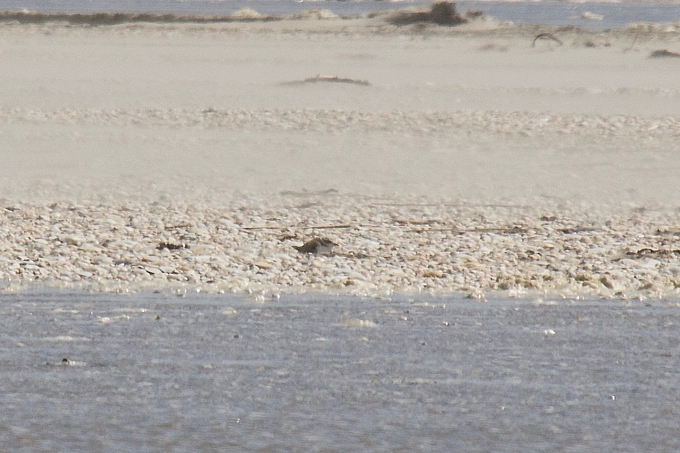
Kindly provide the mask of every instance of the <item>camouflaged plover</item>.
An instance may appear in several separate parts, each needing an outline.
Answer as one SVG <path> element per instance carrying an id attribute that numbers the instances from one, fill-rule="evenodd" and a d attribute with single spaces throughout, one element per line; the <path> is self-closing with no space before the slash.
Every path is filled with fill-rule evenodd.
<path id="1" fill-rule="evenodd" d="M 338 245 L 327 238 L 315 238 L 306 242 L 301 246 L 292 246 L 300 253 L 308 254 L 331 255 L 333 247 Z"/>

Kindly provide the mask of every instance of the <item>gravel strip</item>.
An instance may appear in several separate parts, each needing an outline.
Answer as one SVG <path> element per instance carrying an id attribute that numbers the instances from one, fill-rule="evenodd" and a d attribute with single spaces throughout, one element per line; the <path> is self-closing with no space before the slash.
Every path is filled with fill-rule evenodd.
<path id="1" fill-rule="evenodd" d="M 127 126 L 180 128 L 187 127 L 226 128 L 236 130 L 273 131 L 298 131 L 332 133 L 389 131 L 393 133 L 415 133 L 423 134 L 446 133 L 456 129 L 475 131 L 489 131 L 517 135 L 550 134 L 592 136 L 620 136 L 641 139 L 652 137 L 680 137 L 680 119 L 672 116 L 654 117 L 640 116 L 537 113 L 513 111 L 508 112 L 494 111 L 479 112 L 463 111 L 435 111 L 425 112 L 385 111 L 381 112 L 309 109 L 303 110 L 223 110 L 211 109 L 199 110 L 177 109 L 160 110 L 90 109 L 62 109 L 50 111 L 9 108 L 0 109 L 0 123 L 25 122 L 37 124 Z"/>
<path id="2" fill-rule="evenodd" d="M 667 207 L 657 209 L 622 206 L 597 207 L 535 200 L 525 205 L 487 205 L 436 203 L 421 199 L 380 199 L 330 193 L 286 193 L 266 198 L 237 196 L 219 205 L 162 202 L 150 203 L 44 204 L 5 202 L 0 219 L 0 275 L 6 292 L 33 285 L 105 291 L 172 290 L 181 295 L 191 291 L 251 293 L 259 301 L 286 293 L 315 292 L 385 297 L 393 293 L 422 293 L 441 294 L 461 292 L 483 301 L 487 292 L 499 292 L 506 296 L 575 297 L 581 295 L 623 299 L 676 296 L 680 294 L 680 210 Z M 302 255 L 292 248 L 313 237 L 327 237 L 338 244 L 332 256 Z"/>

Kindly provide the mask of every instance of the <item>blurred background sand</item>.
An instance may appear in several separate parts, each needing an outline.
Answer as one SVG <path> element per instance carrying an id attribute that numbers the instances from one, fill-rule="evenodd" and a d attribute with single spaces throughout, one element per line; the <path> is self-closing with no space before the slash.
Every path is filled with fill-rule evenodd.
<path id="1" fill-rule="evenodd" d="M 337 20 L 215 26 L 142 24 L 93 28 L 56 25 L 12 25 L 0 34 L 1 84 L 0 158 L 3 163 L 0 196 L 10 199 L 90 198 L 119 192 L 134 197 L 141 190 L 180 193 L 199 188 L 218 193 L 337 189 L 343 192 L 396 196 L 412 194 L 441 198 L 508 199 L 547 197 L 575 200 L 679 203 L 680 145 L 677 127 L 632 140 L 626 129 L 626 117 L 651 121 L 676 121 L 680 96 L 679 62 L 673 59 L 649 59 L 650 51 L 659 48 L 675 49 L 680 44 L 667 36 L 643 39 L 630 50 L 633 35 L 599 33 L 563 35 L 563 47 L 542 41 L 532 48 L 530 31 L 498 26 L 496 31 L 470 27 L 451 33 L 427 33 L 390 29 L 356 33 L 371 24 Z M 601 135 L 551 127 L 547 130 L 521 131 L 491 121 L 488 128 L 460 126 L 428 132 L 415 123 L 395 130 L 286 127 L 285 112 L 308 109 L 333 110 L 338 117 L 354 112 L 478 112 L 483 115 L 512 117 L 516 113 L 582 115 L 586 121 L 622 116 L 621 130 Z M 256 127 L 219 127 L 205 122 L 205 111 L 239 110 L 272 120 Z M 369 81 L 369 86 L 346 83 L 285 84 L 317 75 L 329 75 Z M 182 124 L 163 124 L 163 113 L 180 109 L 189 120 Z M 138 121 L 118 122 L 117 112 L 138 113 Z M 88 121 L 88 110 L 108 111 L 108 118 Z"/>

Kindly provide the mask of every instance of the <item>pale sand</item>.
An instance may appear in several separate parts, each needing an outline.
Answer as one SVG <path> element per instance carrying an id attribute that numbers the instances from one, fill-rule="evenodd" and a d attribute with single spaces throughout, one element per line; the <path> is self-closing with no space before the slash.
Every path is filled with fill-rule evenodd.
<path id="1" fill-rule="evenodd" d="M 144 270 L 145 288 L 169 281 L 214 290 L 337 291 L 347 282 L 367 281 L 355 294 L 431 289 L 437 292 L 527 289 L 613 296 L 677 294 L 680 188 L 680 59 L 649 59 L 652 50 L 680 51 L 678 26 L 643 27 L 604 33 L 506 26 L 487 19 L 456 27 L 417 26 L 393 27 L 380 18 L 210 24 L 135 24 L 95 27 L 51 23 L 34 25 L 4 24 L 0 29 L 0 141 L 0 193 L 6 207 L 21 209 L 4 218 L 2 279 L 23 284 L 37 277 L 50 283 L 87 280 L 100 290 L 136 288 L 134 272 L 123 278 L 110 266 L 131 250 L 153 261 L 154 246 L 164 240 L 180 240 L 167 230 L 168 219 L 154 218 L 153 201 L 203 232 L 189 241 L 224 260 L 208 278 L 197 270 L 203 258 L 168 271 Z M 122 215 L 117 231 L 135 228 L 132 216 L 144 219 L 150 235 L 123 234 L 132 241 L 112 251 L 92 222 L 71 221 L 81 226 L 63 231 L 48 206 L 54 200 L 86 219 L 115 215 L 123 205 L 136 215 Z M 298 258 L 291 247 L 310 235 L 328 233 L 346 256 L 320 260 L 318 278 L 309 280 L 309 267 L 289 264 Z M 551 266 L 540 260 L 541 271 L 527 269 L 501 253 L 509 234 L 521 253 L 536 249 L 545 255 L 557 245 L 545 245 L 560 236 Z M 463 247 L 473 260 L 484 261 L 480 275 L 465 273 L 471 263 L 455 255 L 462 229 L 497 228 L 497 232 L 478 233 Z M 563 244 L 564 228 L 585 227 L 599 231 L 578 243 L 590 245 L 583 249 Z M 223 235 L 209 232 L 220 218 L 239 239 L 230 250 Z M 321 74 L 370 83 L 293 83 Z M 403 218 L 427 222 L 415 238 L 403 233 Z M 553 32 L 565 45 L 541 41 L 531 45 L 536 33 Z M 264 224 L 280 228 L 256 236 L 238 228 Z M 309 229 L 326 223 L 353 224 L 340 232 Z M 637 245 L 653 250 L 633 256 L 646 266 L 643 273 L 630 262 Z M 555 274 L 537 284 L 520 281 L 544 271 Z M 80 264 L 76 256 L 85 252 L 99 256 L 99 261 Z M 294 234 L 293 242 L 274 245 L 282 233 Z M 249 274 L 255 260 L 263 266 L 259 278 Z M 49 257 L 71 253 L 68 266 Z M 411 243 L 427 248 L 427 253 L 405 250 Z M 502 247 L 493 260 L 483 247 Z M 382 261 L 395 268 L 375 274 Z M 526 232 L 509 232 L 512 225 L 525 228 Z M 359 273 L 350 279 L 347 268 Z M 289 270 L 292 280 L 280 279 Z"/>

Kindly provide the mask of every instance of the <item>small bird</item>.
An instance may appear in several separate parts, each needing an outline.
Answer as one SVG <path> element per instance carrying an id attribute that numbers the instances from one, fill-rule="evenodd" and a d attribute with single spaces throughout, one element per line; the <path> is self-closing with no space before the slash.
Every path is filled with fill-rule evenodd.
<path id="1" fill-rule="evenodd" d="M 298 252 L 306 254 L 331 255 L 333 247 L 338 245 L 327 238 L 315 238 L 306 242 L 301 246 L 293 246 Z"/>

